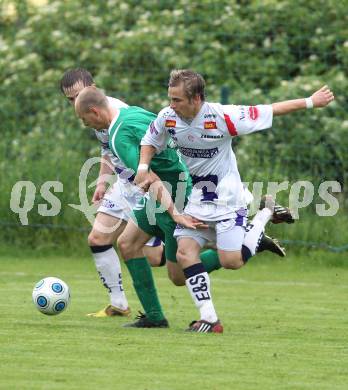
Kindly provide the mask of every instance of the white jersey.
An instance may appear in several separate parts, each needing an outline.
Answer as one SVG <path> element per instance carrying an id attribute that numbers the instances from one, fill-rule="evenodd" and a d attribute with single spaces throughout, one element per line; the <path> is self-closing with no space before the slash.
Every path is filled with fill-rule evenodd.
<path id="1" fill-rule="evenodd" d="M 199 112 L 190 124 L 177 115 L 169 106 L 161 110 L 157 118 L 150 126 L 142 141 L 141 145 L 153 145 L 159 153 L 166 145 L 170 136 L 179 149 L 192 177 L 194 187 L 185 210 L 186 213 L 206 221 L 216 221 L 234 217 L 237 210 L 246 207 L 247 199 L 237 166 L 236 158 L 231 146 L 233 136 L 241 135 L 272 127 L 273 111 L 271 105 L 246 106 L 226 105 L 204 102 Z"/>
<path id="2" fill-rule="evenodd" d="M 129 219 L 132 210 L 144 196 L 142 192 L 133 184 L 134 172 L 126 167 L 119 158 L 113 154 L 109 146 L 109 137 L 108 128 L 100 131 L 95 130 L 95 134 L 101 145 L 101 155 L 109 157 L 111 162 L 118 177 L 117 182 L 106 192 L 100 205 L 98 211 L 126 221 Z M 129 107 L 127 104 L 120 100 L 111 97 L 107 97 L 109 104 L 113 107 L 119 109 Z"/>
<path id="3" fill-rule="evenodd" d="M 126 168 L 119 158 L 115 156 L 112 152 L 109 147 L 109 136 L 108 129 L 104 129 L 100 131 L 95 130 L 95 134 L 101 145 L 101 157 L 108 156 L 111 162 L 114 167 L 116 172 L 121 180 L 124 178 L 125 183 L 133 172 L 129 175 L 129 171 L 125 171 Z M 128 107 L 128 105 L 122 101 L 118 99 L 111 97 L 107 97 L 109 104 L 113 107 L 119 109 Z"/>

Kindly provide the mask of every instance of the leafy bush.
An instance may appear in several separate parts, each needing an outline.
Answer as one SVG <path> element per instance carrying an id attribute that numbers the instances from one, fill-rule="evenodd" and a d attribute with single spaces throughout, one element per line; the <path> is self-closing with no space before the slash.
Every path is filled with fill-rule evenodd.
<path id="1" fill-rule="evenodd" d="M 36 7 L 24 1 L 13 1 L 18 12 L 10 15 L 0 11 L 0 106 L 2 139 L 0 147 L 4 159 L 0 164 L 0 175 L 2 187 L 0 220 L 16 223 L 18 217 L 9 210 L 9 200 L 12 187 L 19 180 L 32 180 L 38 188 L 45 180 L 60 180 L 64 185 L 64 193 L 59 195 L 63 206 L 63 213 L 51 219 L 41 217 L 33 210 L 29 216 L 30 223 L 48 223 L 78 227 L 88 226 L 83 216 L 68 207 L 68 203 L 77 203 L 77 186 L 79 171 L 85 159 L 98 154 L 98 144 L 83 130 L 58 90 L 58 82 L 64 71 L 74 67 L 86 67 L 94 74 L 97 84 L 109 94 L 125 99 L 129 103 L 143 106 L 155 112 L 167 104 L 166 87 L 169 71 L 173 68 L 190 67 L 202 73 L 207 81 L 208 100 L 219 100 L 222 87 L 229 91 L 229 102 L 255 104 L 307 96 L 324 83 L 330 84 L 338 99 L 329 109 L 303 112 L 274 120 L 274 130 L 237 140 L 236 147 L 241 173 L 245 180 L 290 180 L 307 179 L 317 183 L 323 180 L 338 180 L 346 191 L 348 182 L 347 142 L 347 103 L 344 97 L 347 89 L 348 19 L 345 2 L 317 0 L 275 0 L 259 1 L 203 0 L 129 1 L 109 0 L 105 2 L 80 0 L 62 1 L 48 1 L 46 6 Z M 55 233 L 55 239 L 66 239 L 69 233 Z M 32 233 L 28 233 L 28 240 L 35 244 Z M 7 2 L 2 1 L 0 7 L 4 11 Z"/>

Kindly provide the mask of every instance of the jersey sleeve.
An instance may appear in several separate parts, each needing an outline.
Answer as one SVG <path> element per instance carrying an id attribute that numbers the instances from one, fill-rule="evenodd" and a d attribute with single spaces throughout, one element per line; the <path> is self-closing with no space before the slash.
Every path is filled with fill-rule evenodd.
<path id="1" fill-rule="evenodd" d="M 166 129 L 164 125 L 165 123 L 165 110 L 162 110 L 158 115 L 158 117 L 152 122 L 150 124 L 141 142 L 141 145 L 150 145 L 156 148 L 156 152 L 157 154 L 164 150 L 167 146 L 170 136 Z"/>
<path id="2" fill-rule="evenodd" d="M 128 126 L 122 126 L 118 131 L 117 135 L 111 138 L 110 145 L 113 153 L 123 162 L 126 167 L 131 169 L 135 172 L 137 169 L 139 162 L 140 155 L 139 146 L 139 141 L 135 135 L 134 131 L 135 130 Z"/>
<path id="3" fill-rule="evenodd" d="M 103 130 L 99 131 L 98 130 L 94 130 L 95 135 L 100 144 L 100 146 L 101 156 L 104 157 L 104 156 L 112 154 L 112 153 L 109 147 L 109 139 L 107 130 Z"/>
<path id="4" fill-rule="evenodd" d="M 273 110 L 271 105 L 244 106 L 228 105 L 223 106 L 223 113 L 227 128 L 231 136 L 243 135 L 262 130 L 272 127 L 273 115 Z"/>
<path id="5" fill-rule="evenodd" d="M 101 144 L 101 156 L 104 157 L 110 154 L 111 152 L 111 151 L 108 146 L 106 146 L 103 144 Z"/>

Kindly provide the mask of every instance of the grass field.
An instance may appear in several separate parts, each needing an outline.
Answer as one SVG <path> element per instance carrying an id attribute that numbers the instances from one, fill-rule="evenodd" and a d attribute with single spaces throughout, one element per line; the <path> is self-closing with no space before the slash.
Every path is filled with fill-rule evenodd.
<path id="1" fill-rule="evenodd" d="M 260 256 L 241 271 L 219 271 L 211 276 L 216 308 L 224 325 L 224 334 L 187 334 L 183 330 L 189 322 L 198 316 L 185 287 L 173 287 L 168 280 L 164 269 L 155 269 L 155 276 L 159 289 L 161 301 L 171 325 L 170 329 L 144 330 L 121 328 L 126 319 L 113 318 L 101 319 L 88 318 L 84 315 L 107 304 L 106 292 L 97 279 L 93 263 L 88 254 L 78 258 L 55 255 L 40 256 L 36 253 L 16 255 L 0 249 L 0 301 L 1 305 L 0 330 L 0 389 L 136 389 L 140 390 L 205 389 L 213 390 L 230 389 L 348 389 L 348 273 L 347 254 L 338 255 L 320 251 L 299 255 L 290 255 L 286 261 L 264 255 Z M 31 301 L 31 292 L 35 282 L 45 276 L 59 276 L 70 285 L 72 293 L 71 305 L 65 313 L 55 317 L 47 317 L 37 312 Z M 140 307 L 131 286 L 129 276 L 125 271 L 124 284 L 134 314 Z"/>

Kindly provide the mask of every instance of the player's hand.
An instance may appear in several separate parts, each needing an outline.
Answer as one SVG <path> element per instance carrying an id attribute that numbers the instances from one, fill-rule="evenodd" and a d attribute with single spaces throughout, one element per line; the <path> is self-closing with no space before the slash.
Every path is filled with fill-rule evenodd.
<path id="1" fill-rule="evenodd" d="M 103 183 L 98 183 L 96 189 L 92 198 L 92 203 L 94 204 L 98 204 L 103 198 L 105 194 L 106 190 L 106 185 Z"/>
<path id="2" fill-rule="evenodd" d="M 176 223 L 177 224 L 190 229 L 197 229 L 201 228 L 204 229 L 208 228 L 208 225 L 194 217 L 190 216 L 191 215 L 176 214 L 173 218 Z"/>
<path id="3" fill-rule="evenodd" d="M 330 102 L 334 100 L 334 95 L 327 85 L 325 85 L 313 94 L 311 97 L 313 104 L 314 107 L 323 107 L 327 106 Z"/>
<path id="4" fill-rule="evenodd" d="M 135 184 L 139 187 L 145 192 L 147 192 L 148 191 L 150 186 L 158 179 L 158 176 L 153 173 L 154 172 L 142 171 L 138 171 L 137 174 L 134 179 Z"/>

